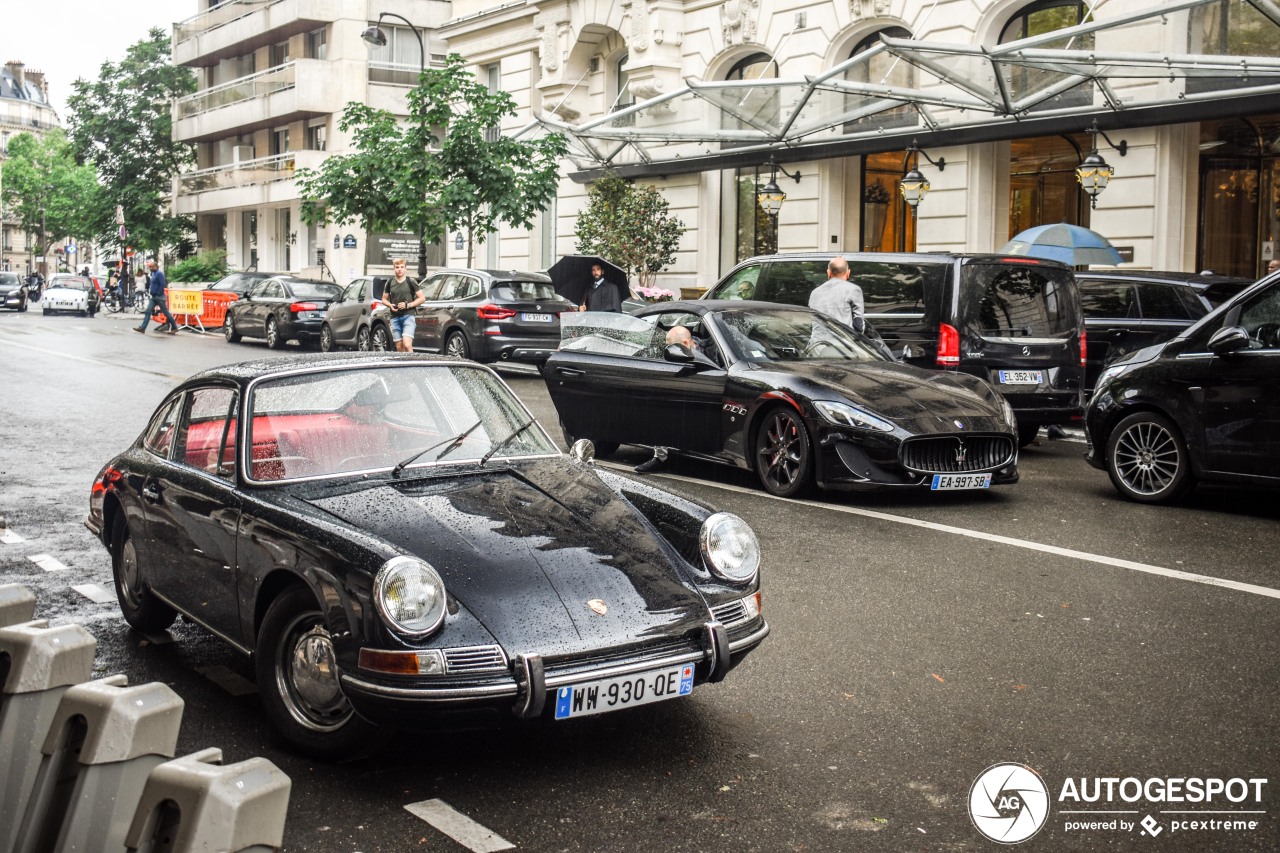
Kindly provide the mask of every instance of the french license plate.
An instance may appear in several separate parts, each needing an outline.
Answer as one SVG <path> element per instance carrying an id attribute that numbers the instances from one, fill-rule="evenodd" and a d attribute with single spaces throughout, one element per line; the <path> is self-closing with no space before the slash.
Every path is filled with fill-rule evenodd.
<path id="1" fill-rule="evenodd" d="M 1021 370 L 1005 371 L 1003 370 L 998 372 L 998 376 L 1000 384 L 1022 384 L 1039 385 L 1042 380 L 1042 372 L 1037 370 Z"/>
<path id="2" fill-rule="evenodd" d="M 550 323 L 553 319 L 553 315 L 548 313 L 539 313 L 521 312 L 521 321 L 530 322 Z"/>
<path id="3" fill-rule="evenodd" d="M 947 490 L 980 489 L 990 488 L 992 474 L 988 472 L 983 474 L 934 474 L 930 490 Z"/>
<path id="4" fill-rule="evenodd" d="M 587 716 L 687 695 L 692 692 L 694 677 L 694 664 L 690 663 L 668 669 L 592 681 L 558 688 L 556 695 L 555 719 L 564 719 Z"/>

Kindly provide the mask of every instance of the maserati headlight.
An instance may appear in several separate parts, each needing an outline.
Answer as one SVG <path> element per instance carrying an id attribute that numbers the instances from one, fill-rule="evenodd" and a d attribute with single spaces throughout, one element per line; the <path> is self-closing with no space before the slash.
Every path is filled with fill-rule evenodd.
<path id="1" fill-rule="evenodd" d="M 752 529 L 740 518 L 733 514 L 721 512 L 712 515 L 703 523 L 700 535 L 700 546 L 706 565 L 717 576 L 732 583 L 745 584 L 754 580 L 759 570 L 760 560 L 759 543 Z"/>
<path id="2" fill-rule="evenodd" d="M 997 392 L 996 395 L 999 399 L 1002 405 L 1002 410 L 1006 422 L 1015 432 L 1017 429 L 1017 420 L 1015 411 L 1004 395 Z"/>
<path id="3" fill-rule="evenodd" d="M 443 622 L 446 606 L 446 595 L 444 585 L 438 574 L 428 563 L 415 557 L 399 556 L 388 560 L 379 570 L 375 578 L 374 591 L 375 604 L 384 621 L 397 633 L 410 637 L 423 637 L 435 631 Z"/>
<path id="4" fill-rule="evenodd" d="M 848 404 L 828 401 L 816 401 L 814 405 L 818 412 L 827 420 L 840 426 L 865 430 L 875 430 L 885 432 L 892 432 L 895 428 L 893 424 L 883 419 Z"/>

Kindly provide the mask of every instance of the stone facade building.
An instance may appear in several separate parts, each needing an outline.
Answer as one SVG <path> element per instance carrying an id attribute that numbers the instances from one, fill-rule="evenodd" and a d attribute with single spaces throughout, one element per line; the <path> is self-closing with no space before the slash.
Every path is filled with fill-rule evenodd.
<path id="1" fill-rule="evenodd" d="M 6 156 L 10 140 L 21 133 L 41 134 L 60 125 L 58 117 L 50 104 L 44 72 L 28 70 L 22 61 L 11 60 L 6 62 L 0 73 L 0 162 Z M 35 254 L 38 237 L 27 234 L 17 220 L 0 209 L 0 233 L 3 241 L 0 245 L 0 269 L 27 273 L 38 267 Z"/>

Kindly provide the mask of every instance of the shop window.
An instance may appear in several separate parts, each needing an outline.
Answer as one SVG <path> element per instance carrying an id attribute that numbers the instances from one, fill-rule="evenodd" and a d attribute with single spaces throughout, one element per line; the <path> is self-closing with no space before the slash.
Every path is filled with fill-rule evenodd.
<path id="1" fill-rule="evenodd" d="M 1019 139 L 1011 141 L 1009 231 L 1011 237 L 1028 228 L 1051 223 L 1067 223 L 1088 227 L 1090 220 L 1090 208 L 1087 197 L 1076 178 L 1075 170 L 1090 149 L 1090 139 L 1087 134 L 1068 135 Z"/>
<path id="2" fill-rule="evenodd" d="M 1260 276 L 1280 245 L 1280 113 L 1262 116 L 1201 123 L 1200 196 L 1197 267 L 1220 274 L 1253 277 Z"/>
<path id="3" fill-rule="evenodd" d="M 907 252 L 916 250 L 916 222 L 911 210 L 902 197 L 899 187 L 901 179 L 907 170 L 907 151 L 895 151 L 866 155 L 863 160 L 861 249 L 865 251 Z"/>
<path id="4" fill-rule="evenodd" d="M 758 203 L 758 188 L 769 181 L 769 171 L 762 172 L 760 166 L 738 169 L 735 174 L 735 218 L 736 224 L 735 263 L 755 255 L 770 254 L 777 252 L 777 224 Z"/>

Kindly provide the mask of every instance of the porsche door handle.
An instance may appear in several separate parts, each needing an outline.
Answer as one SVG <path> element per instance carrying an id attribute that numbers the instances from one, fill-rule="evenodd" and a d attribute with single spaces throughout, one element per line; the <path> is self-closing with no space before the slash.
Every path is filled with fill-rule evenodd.
<path id="1" fill-rule="evenodd" d="M 151 503 L 155 503 L 159 501 L 161 497 L 160 491 L 154 486 L 149 484 L 143 486 L 141 493 L 144 499 Z"/>
<path id="2" fill-rule="evenodd" d="M 565 367 L 557 367 L 556 371 L 559 375 L 569 377 L 585 376 L 586 371 L 580 369 Z"/>

